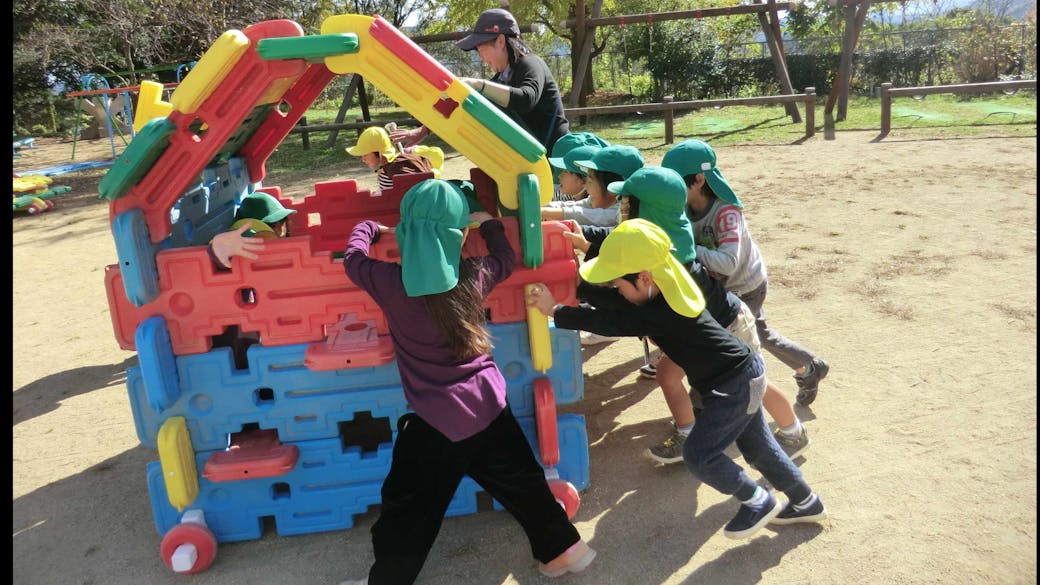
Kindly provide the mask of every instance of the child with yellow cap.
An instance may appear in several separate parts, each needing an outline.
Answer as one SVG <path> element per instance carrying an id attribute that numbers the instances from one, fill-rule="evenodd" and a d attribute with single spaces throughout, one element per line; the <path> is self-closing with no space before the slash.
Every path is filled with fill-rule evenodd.
<path id="1" fill-rule="evenodd" d="M 701 395 L 704 408 L 683 448 L 683 458 L 691 474 L 718 491 L 735 497 L 742 503 L 735 516 L 725 525 L 724 534 L 733 539 L 748 538 L 769 523 L 778 524 L 818 522 L 827 517 L 824 506 L 770 432 L 761 408 L 766 382 L 763 359 L 751 347 L 728 332 L 705 309 L 706 299 L 688 271 L 672 253 L 672 242 L 663 228 L 639 218 L 622 221 L 603 242 L 598 256 L 582 265 L 578 272 L 585 281 L 613 285 L 599 288 L 591 302 L 596 308 L 572 307 L 558 304 L 542 285 L 530 291 L 527 302 L 552 318 L 557 328 L 586 330 L 613 336 L 647 336 L 684 371 L 694 390 Z M 757 468 L 773 487 L 787 495 L 785 506 L 769 490 L 757 484 L 724 450 L 734 442 L 746 461 Z"/>
<path id="2" fill-rule="evenodd" d="M 698 260 L 691 223 L 686 215 L 687 191 L 683 178 L 673 169 L 653 166 L 641 168 L 625 181 L 610 184 L 607 188 L 619 196 L 622 219 L 643 218 L 662 228 L 669 236 L 673 245 L 673 254 L 689 271 L 705 297 L 708 310 L 719 323 L 760 353 L 761 347 L 752 310 L 733 293 L 726 290 L 723 283 L 713 277 Z M 668 464 L 682 461 L 683 444 L 695 422 L 695 412 L 683 380 L 685 376 L 681 368 L 665 356 L 661 356 L 654 368 L 654 376 L 659 383 L 673 417 L 673 432 L 663 442 L 648 449 L 647 455 L 657 463 Z M 802 454 L 810 444 L 807 432 L 787 399 L 772 382 L 767 382 L 763 406 L 777 424 L 777 440 L 791 459 Z M 585 289 L 579 286 L 579 296 Z"/>
<path id="3" fill-rule="evenodd" d="M 555 577 L 585 569 L 596 554 L 583 540 L 550 490 L 545 475 L 507 402 L 505 379 L 491 356 L 491 336 L 485 325 L 484 300 L 496 284 L 511 276 L 516 260 L 501 221 L 482 211 L 471 212 L 462 191 L 451 182 L 427 178 L 407 191 L 401 201 L 399 224 L 393 229 L 369 220 L 358 223 L 348 240 L 343 265 L 350 280 L 373 298 L 387 318 L 403 390 L 412 412 L 398 419 L 391 466 L 383 485 L 380 517 L 371 529 L 375 560 L 366 579 L 346 584 L 411 584 L 421 570 L 449 504 L 463 476 L 469 475 L 519 521 L 543 575 Z M 400 264 L 370 258 L 370 246 L 386 233 L 394 233 L 400 250 Z M 479 233 L 487 244 L 489 256 L 461 259 L 461 251 L 472 221 L 479 222 Z"/>
<path id="4" fill-rule="evenodd" d="M 408 150 L 399 151 L 392 143 L 388 132 L 381 126 L 370 126 L 361 133 L 355 146 L 346 149 L 347 154 L 360 157 L 363 163 L 376 172 L 378 181 L 379 190 L 386 190 L 393 187 L 392 177 L 400 174 L 433 173 L 435 178 L 440 176 L 440 169 L 443 164 L 443 153 L 439 147 L 422 146 L 422 153 Z"/>

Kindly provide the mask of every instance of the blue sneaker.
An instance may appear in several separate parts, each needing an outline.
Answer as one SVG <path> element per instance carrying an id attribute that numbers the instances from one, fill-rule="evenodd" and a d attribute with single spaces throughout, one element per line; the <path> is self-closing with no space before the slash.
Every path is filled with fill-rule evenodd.
<path id="1" fill-rule="evenodd" d="M 753 507 L 743 504 L 730 522 L 724 527 L 724 536 L 733 539 L 741 539 L 749 537 L 772 521 L 782 511 L 782 505 L 770 491 L 766 502 L 759 506 Z"/>
<path id="2" fill-rule="evenodd" d="M 814 523 L 822 521 L 827 517 L 827 513 L 821 499 L 814 494 L 813 500 L 808 506 L 800 507 L 793 503 L 789 503 L 770 523 L 779 525 L 799 523 Z"/>

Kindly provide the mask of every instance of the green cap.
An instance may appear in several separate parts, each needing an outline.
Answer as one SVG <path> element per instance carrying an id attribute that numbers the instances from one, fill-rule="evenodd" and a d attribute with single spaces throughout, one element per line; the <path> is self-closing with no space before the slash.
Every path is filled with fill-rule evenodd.
<path id="1" fill-rule="evenodd" d="M 465 197 L 459 188 L 445 180 L 427 179 L 416 184 L 405 193 L 400 205 L 400 220 L 394 231 L 400 252 L 404 286 L 408 296 L 414 297 L 445 292 L 457 286 L 463 239 L 462 229 L 468 226 L 469 207 Z"/>
<path id="2" fill-rule="evenodd" d="M 669 306 L 680 315 L 695 318 L 705 309 L 705 300 L 701 291 L 689 273 L 671 252 L 671 242 L 667 234 L 658 226 L 643 219 L 637 218 L 621 222 L 602 242 L 599 254 L 595 258 L 584 263 L 578 270 L 583 279 L 591 283 L 607 282 L 628 274 L 649 271 Z"/>
<path id="3" fill-rule="evenodd" d="M 696 249 L 692 225 L 685 214 L 686 198 L 686 186 L 682 177 L 672 169 L 654 166 L 647 166 L 637 170 L 625 181 L 612 182 L 606 187 L 610 192 L 623 196 L 630 196 L 639 200 L 638 216 L 662 228 L 670 237 L 676 258 L 684 264 L 696 259 Z"/>
<path id="4" fill-rule="evenodd" d="M 551 156 L 557 158 L 562 158 L 569 152 L 574 149 L 581 146 L 593 146 L 604 147 L 609 146 L 609 143 L 594 134 L 586 132 L 578 132 L 565 134 L 556 140 L 551 149 Z"/>
<path id="5" fill-rule="evenodd" d="M 678 144 L 667 152 L 663 157 L 661 165 L 675 170 L 683 177 L 693 174 L 704 174 L 706 181 L 717 197 L 739 208 L 743 208 L 743 205 L 720 171 L 716 167 L 717 156 L 709 144 L 700 140 L 688 139 Z"/>
<path id="6" fill-rule="evenodd" d="M 592 158 L 602 147 L 591 145 L 585 145 L 574 148 L 561 157 L 557 158 L 549 158 L 548 161 L 551 166 L 557 169 L 569 171 L 583 176 L 587 176 L 586 170 L 574 164 L 576 160 L 584 160 Z"/>
<path id="7" fill-rule="evenodd" d="M 277 198 L 265 192 L 255 191 L 242 199 L 235 215 L 236 220 L 248 218 L 257 219 L 268 224 L 272 224 L 282 220 L 292 214 L 298 212 L 294 209 L 289 209 L 283 206 Z"/>
<path id="8" fill-rule="evenodd" d="M 644 166 L 644 160 L 638 150 L 633 147 L 624 145 L 613 145 L 601 149 L 589 159 L 578 160 L 574 163 L 579 166 L 600 171 L 615 173 L 626 179 L 636 170 Z"/>

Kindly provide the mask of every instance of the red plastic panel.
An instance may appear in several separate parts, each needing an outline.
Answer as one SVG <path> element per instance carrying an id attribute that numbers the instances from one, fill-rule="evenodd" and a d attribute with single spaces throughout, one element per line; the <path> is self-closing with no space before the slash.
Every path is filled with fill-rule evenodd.
<path id="1" fill-rule="evenodd" d="M 380 16 L 376 15 L 370 29 L 370 33 L 373 39 L 377 40 L 430 83 L 434 88 L 440 91 L 446 91 L 455 77 L 414 42 Z"/>
<path id="2" fill-rule="evenodd" d="M 346 315 L 334 326 L 327 327 L 328 337 L 324 342 L 310 344 L 306 350 L 304 364 L 309 369 L 319 371 L 378 366 L 388 363 L 394 359 L 395 354 L 390 336 L 379 334 L 373 323 L 359 321 L 352 315 Z"/>
<path id="3" fill-rule="evenodd" d="M 272 477 L 283 475 L 294 468 L 299 456 L 299 448 L 295 445 L 283 445 L 280 441 L 276 430 L 253 430 L 232 435 L 232 442 L 227 450 L 214 452 L 206 461 L 202 475 L 210 481 L 221 482 Z"/>
<path id="4" fill-rule="evenodd" d="M 245 159 L 251 182 L 261 182 L 266 175 L 265 165 L 269 156 L 285 138 L 306 112 L 313 102 L 337 75 L 333 73 L 322 63 L 314 63 L 309 65 L 306 71 L 281 98 L 288 109 L 284 114 L 279 108 L 272 108 L 265 119 L 237 154 Z"/>
<path id="5" fill-rule="evenodd" d="M 432 177 L 432 173 L 395 175 L 392 188 L 381 192 L 359 190 L 356 180 L 327 181 L 315 184 L 315 193 L 307 196 L 300 202 L 293 204 L 282 201 L 299 212 L 290 216 L 290 227 L 292 235 L 310 235 L 314 250 L 343 253 L 348 236 L 356 224 L 365 219 L 371 219 L 392 227 L 398 223 L 400 203 L 406 191 L 418 182 Z M 395 244 L 391 255 L 378 255 L 373 250 L 373 257 L 388 261 L 399 261 Z"/>
<path id="6" fill-rule="evenodd" d="M 385 318 L 371 297 L 348 281 L 340 260 L 333 259 L 330 250 L 315 250 L 309 234 L 316 226 L 305 226 L 303 236 L 294 225 L 294 237 L 268 242 L 259 259 L 232 258 L 232 271 L 216 270 L 204 247 L 198 246 L 160 251 L 156 257 L 159 293 L 155 300 L 139 309 L 127 299 L 118 265 L 106 267 L 106 288 L 115 337 L 122 349 L 134 350 L 136 327 L 153 314 L 166 317 L 174 355 L 204 353 L 212 347 L 211 338 L 230 325 L 238 325 L 242 331 L 258 331 L 265 346 L 325 341 L 325 328 L 338 322 L 342 315 L 352 315 L 360 321 L 373 320 L 380 335 L 388 334 Z M 565 222 L 542 222 L 546 261 L 535 270 L 519 265 L 510 277 L 495 287 L 484 303 L 494 324 L 526 321 L 525 284 L 546 283 L 557 302 L 575 305 L 577 264 L 569 241 L 561 234 L 571 228 Z M 354 210 L 354 203 L 370 205 L 366 213 L 345 212 L 334 220 L 340 227 L 321 225 L 337 248 L 344 247 L 349 229 L 363 218 L 397 208 L 392 194 L 386 201 L 356 191 L 356 185 L 329 184 L 300 204 L 288 205 L 300 211 L 290 217 L 305 216 L 311 208 L 318 213 L 333 201 L 335 209 Z M 371 257 L 387 261 L 399 261 L 399 249 L 393 236 L 385 235 L 371 249 Z M 508 238 L 518 258 L 521 252 L 516 218 L 502 218 Z M 480 237 L 469 237 L 462 251 L 465 257 L 487 254 L 486 245 Z M 253 289 L 257 304 L 245 304 L 242 291 Z M 342 200 L 326 196 L 325 188 L 344 196 Z M 396 214 L 386 222 L 395 226 Z M 351 194 L 360 199 L 347 201 Z"/>
<path id="7" fill-rule="evenodd" d="M 271 346 L 322 341 L 326 337 L 325 328 L 336 323 L 343 314 L 352 314 L 361 321 L 373 320 L 380 334 L 388 334 L 385 318 L 374 301 L 346 277 L 341 260 L 334 260 L 328 252 L 312 252 L 309 238 L 302 236 L 268 242 L 257 260 L 233 257 L 231 271 L 216 270 L 205 247 L 199 246 L 161 251 L 156 257 L 160 291 L 155 301 L 139 308 L 133 306 L 126 297 L 117 265 L 106 268 L 106 286 L 116 339 L 123 349 L 134 349 L 134 332 L 143 320 L 154 315 L 165 316 L 174 355 L 204 353 L 213 346 L 210 337 L 220 334 L 228 325 L 238 325 L 243 332 L 258 332 L 264 345 Z M 243 292 L 254 292 L 255 304 L 245 303 Z"/>
<path id="8" fill-rule="evenodd" d="M 302 76 L 308 65 L 302 60 L 287 60 L 265 61 L 255 51 L 256 42 L 263 38 L 294 36 L 303 36 L 303 29 L 290 20 L 263 21 L 242 31 L 251 40 L 251 47 L 192 116 L 174 110 L 168 117 L 175 127 L 167 149 L 162 153 L 145 176 L 124 196 L 110 203 L 110 222 L 121 213 L 139 207 L 144 214 L 151 241 L 156 244 L 169 236 L 172 228 L 169 212 L 174 204 L 239 127 L 241 123 L 273 85 L 282 83 L 282 79 Z M 196 119 L 206 124 L 206 130 L 197 135 L 189 128 Z"/>
<path id="9" fill-rule="evenodd" d="M 535 418 L 539 452 L 543 466 L 553 467 L 560 462 L 560 454 L 557 421 L 557 411 L 553 389 L 549 378 L 536 378 L 533 383 Z"/>
<path id="10" fill-rule="evenodd" d="M 478 201 L 488 213 L 496 217 L 500 215 L 498 203 L 498 189 L 497 184 L 492 177 L 477 167 L 473 167 L 470 171 L 470 182 L 474 185 L 474 189 Z"/>

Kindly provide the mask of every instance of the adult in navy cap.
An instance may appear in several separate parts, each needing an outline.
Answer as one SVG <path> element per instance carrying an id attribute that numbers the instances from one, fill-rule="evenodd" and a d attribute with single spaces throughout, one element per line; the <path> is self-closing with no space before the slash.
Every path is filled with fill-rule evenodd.
<path id="1" fill-rule="evenodd" d="M 495 72 L 491 79 L 460 78 L 505 112 L 544 146 L 548 155 L 557 140 L 569 132 L 569 123 L 565 115 L 559 88 L 547 64 L 522 41 L 519 25 L 511 13 L 506 10 L 497 8 L 485 11 L 480 15 L 471 33 L 455 44 L 464 51 L 477 50 L 481 60 Z M 392 140 L 408 145 L 418 143 L 431 132 L 422 126 L 411 130 L 402 130 L 391 133 Z"/>

